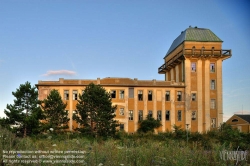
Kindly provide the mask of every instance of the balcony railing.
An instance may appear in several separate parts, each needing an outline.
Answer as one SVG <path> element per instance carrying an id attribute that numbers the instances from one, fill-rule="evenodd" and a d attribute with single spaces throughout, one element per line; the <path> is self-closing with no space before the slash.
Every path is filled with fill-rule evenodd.
<path id="1" fill-rule="evenodd" d="M 159 74 L 163 74 L 167 71 L 171 69 L 172 67 L 181 62 L 180 58 L 184 56 L 182 55 L 185 55 L 185 57 L 212 57 L 217 58 L 221 57 L 228 58 L 232 56 L 231 51 L 232 50 L 225 50 L 205 49 L 198 49 L 192 48 L 194 49 L 185 49 L 182 51 L 181 51 L 174 56 L 160 67 L 158 68 L 158 72 Z"/>

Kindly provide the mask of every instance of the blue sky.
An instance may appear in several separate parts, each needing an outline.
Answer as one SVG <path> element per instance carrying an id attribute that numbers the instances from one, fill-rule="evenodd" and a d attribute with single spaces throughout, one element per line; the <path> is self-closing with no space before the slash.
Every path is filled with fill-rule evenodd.
<path id="1" fill-rule="evenodd" d="M 250 39 L 250 2 L 246 0 L 211 0 L 207 1 L 203 0 L 138 0 L 134 1 L 128 0 L 103 0 L 83 1 L 77 0 L 73 1 L 59 0 L 50 1 L 16 0 L 0 0 L 0 117 L 4 116 L 3 112 L 7 104 L 13 104 L 12 90 L 13 91 L 28 80 L 33 86 L 40 80 L 56 80 L 60 78 L 71 79 L 92 79 L 108 77 L 125 77 L 149 80 L 155 79 L 164 80 L 164 75 L 158 74 L 157 69 L 164 63 L 163 58 L 175 38 L 184 30 L 190 26 L 194 26 L 211 29 L 216 35 L 224 41 L 223 49 L 232 49 L 233 57 L 223 62 L 223 98 L 224 120 L 238 112 L 250 113 Z"/>

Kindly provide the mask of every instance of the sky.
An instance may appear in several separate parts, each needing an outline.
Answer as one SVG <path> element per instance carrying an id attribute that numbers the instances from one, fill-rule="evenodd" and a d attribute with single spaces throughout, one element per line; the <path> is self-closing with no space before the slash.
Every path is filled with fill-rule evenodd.
<path id="1" fill-rule="evenodd" d="M 76 0 L 72 1 L 62 0 L 0 0 L 0 117 L 4 117 L 4 110 L 7 104 L 14 104 L 12 92 L 27 81 L 34 85 L 40 80 L 56 80 L 60 78 L 71 79 L 93 79 L 109 77 L 120 77 L 137 78 L 141 80 L 164 80 L 164 75 L 158 73 L 158 68 L 164 63 L 163 59 L 174 39 L 178 37 L 180 33 L 190 26 L 211 29 L 223 42 L 223 49 L 231 49 L 233 56 L 223 62 L 223 101 L 224 121 L 236 113 L 250 113 L 250 31 L 250 0 L 145 0 Z"/>

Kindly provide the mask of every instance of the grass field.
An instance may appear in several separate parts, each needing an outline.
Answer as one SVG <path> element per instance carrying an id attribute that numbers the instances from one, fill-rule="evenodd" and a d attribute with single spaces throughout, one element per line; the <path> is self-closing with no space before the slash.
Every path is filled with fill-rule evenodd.
<path id="1" fill-rule="evenodd" d="M 1 161 L 6 160 L 6 156 L 15 156 L 15 159 L 22 162 L 30 160 L 40 160 L 40 163 L 16 163 L 10 164 L 14 159 L 9 159 L 9 165 L 52 165 L 51 163 L 44 163 L 56 160 L 50 157 L 71 155 L 78 156 L 81 158 L 73 159 L 67 159 L 67 161 L 72 160 L 76 162 L 80 161 L 81 163 L 55 163 L 54 165 L 66 165 L 111 166 L 159 166 L 164 165 L 168 166 L 175 165 L 179 166 L 204 165 L 218 166 L 239 165 L 249 165 L 249 161 L 243 160 L 245 161 L 234 160 L 226 155 L 223 161 L 223 151 L 229 152 L 238 150 L 230 144 L 227 145 L 219 143 L 217 139 L 205 139 L 203 135 L 190 136 L 188 144 L 185 139 L 177 138 L 171 133 L 164 133 L 156 135 L 152 134 L 142 134 L 128 135 L 125 133 L 119 133 L 117 138 L 106 138 L 105 140 L 101 138 L 91 138 L 77 134 L 70 133 L 41 135 L 24 138 L 15 137 L 15 135 L 5 129 L 1 128 L 0 140 L 1 142 L 0 149 Z M 6 154 L 11 152 L 14 154 Z M 25 156 L 29 158 L 21 158 Z M 59 160 L 66 160 L 65 158 Z M 51 156 L 48 158 L 45 156 Z"/>

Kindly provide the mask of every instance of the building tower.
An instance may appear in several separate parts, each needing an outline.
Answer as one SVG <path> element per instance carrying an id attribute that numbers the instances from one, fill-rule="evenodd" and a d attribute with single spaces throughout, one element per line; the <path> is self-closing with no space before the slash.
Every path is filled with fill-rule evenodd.
<path id="1" fill-rule="evenodd" d="M 204 132 L 213 128 L 219 127 L 219 125 L 223 122 L 222 93 L 222 61 L 232 56 L 231 50 L 222 50 L 222 40 L 218 37 L 209 29 L 193 27 L 190 26 L 177 37 L 173 42 L 164 58 L 164 64 L 158 68 L 158 74 L 165 74 L 165 81 L 181 82 L 185 84 L 185 93 L 184 97 L 185 103 L 185 122 L 192 131 Z M 192 117 L 197 117 L 198 121 L 192 121 Z"/>

